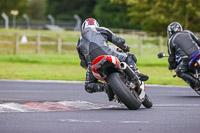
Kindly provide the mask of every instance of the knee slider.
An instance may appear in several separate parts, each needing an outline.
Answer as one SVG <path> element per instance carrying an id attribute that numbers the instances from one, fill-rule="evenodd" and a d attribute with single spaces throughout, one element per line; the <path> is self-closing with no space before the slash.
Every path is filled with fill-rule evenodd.
<path id="1" fill-rule="evenodd" d="M 128 53 L 127 60 L 129 62 L 133 62 L 133 60 L 135 64 L 137 61 L 137 59 L 135 55 L 133 54 Z"/>
<path id="2" fill-rule="evenodd" d="M 92 83 L 89 83 L 85 84 L 85 90 L 89 93 L 93 93 L 94 91 L 93 86 L 94 88 L 94 84 Z"/>
<path id="3" fill-rule="evenodd" d="M 128 54 L 126 61 L 127 64 L 133 69 L 135 70 L 133 71 L 137 70 L 136 64 L 137 60 L 135 56 L 132 54 Z"/>
<path id="4" fill-rule="evenodd" d="M 179 68 L 177 71 L 176 69 L 176 75 L 181 78 L 183 77 L 183 74 Z"/>

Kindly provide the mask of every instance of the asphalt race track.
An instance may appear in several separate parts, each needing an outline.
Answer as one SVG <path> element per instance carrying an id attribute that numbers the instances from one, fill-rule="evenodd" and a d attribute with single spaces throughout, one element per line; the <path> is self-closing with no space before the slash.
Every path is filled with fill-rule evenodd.
<path id="1" fill-rule="evenodd" d="M 147 93 L 155 105 L 149 110 L 142 106 L 139 110 L 127 110 L 126 107 L 116 102 L 109 102 L 105 93 L 101 93 L 89 94 L 85 92 L 83 82 L 77 82 L 47 81 L 32 81 L 14 80 L 16 81 L 8 80 L 0 80 L 0 133 L 200 133 L 200 98 L 190 87 L 166 86 L 146 85 Z"/>

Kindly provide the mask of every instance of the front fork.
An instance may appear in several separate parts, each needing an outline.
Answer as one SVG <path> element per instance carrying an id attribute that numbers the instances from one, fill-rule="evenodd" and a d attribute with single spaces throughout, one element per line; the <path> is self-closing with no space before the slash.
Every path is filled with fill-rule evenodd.
<path id="1" fill-rule="evenodd" d="M 145 85 L 143 81 L 141 81 L 140 90 L 141 88 L 141 93 L 139 95 L 140 99 L 144 99 L 145 97 Z"/>
<path id="2" fill-rule="evenodd" d="M 198 70 L 195 70 L 195 76 L 200 82 L 200 74 Z"/>

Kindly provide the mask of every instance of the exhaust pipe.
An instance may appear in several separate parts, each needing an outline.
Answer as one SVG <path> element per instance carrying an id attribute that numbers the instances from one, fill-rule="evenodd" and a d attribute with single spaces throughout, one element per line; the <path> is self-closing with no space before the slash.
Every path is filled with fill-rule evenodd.
<path id="1" fill-rule="evenodd" d="M 120 64 L 121 68 L 128 77 L 134 82 L 136 86 L 136 90 L 134 90 L 138 93 L 136 94 L 140 94 L 142 90 L 140 87 L 140 84 L 139 79 L 135 72 L 131 69 L 129 65 L 126 64 L 128 63 L 122 62 Z"/>
<path id="2" fill-rule="evenodd" d="M 131 69 L 129 65 L 126 64 L 128 63 L 122 62 L 120 64 L 121 68 L 127 76 L 131 78 L 133 80 L 139 81 L 138 80 L 138 78 L 134 71 Z"/>

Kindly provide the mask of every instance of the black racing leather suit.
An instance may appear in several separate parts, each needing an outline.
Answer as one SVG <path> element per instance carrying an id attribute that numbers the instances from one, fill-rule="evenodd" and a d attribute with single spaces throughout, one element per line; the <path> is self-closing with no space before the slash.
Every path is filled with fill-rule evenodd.
<path id="1" fill-rule="evenodd" d="M 199 82 L 197 80 L 187 73 L 188 69 L 188 63 L 191 56 L 193 54 L 199 50 L 200 50 L 199 45 L 200 47 L 200 42 L 198 39 L 192 32 L 186 30 L 184 31 L 179 31 L 172 35 L 168 41 L 168 52 L 169 56 L 168 60 L 169 64 L 169 70 L 171 70 L 175 69 L 175 71 L 177 74 L 177 76 L 181 78 L 185 81 L 193 88 L 195 83 Z M 176 62 L 176 57 L 181 57 L 182 61 L 178 66 Z"/>
<path id="2" fill-rule="evenodd" d="M 123 50 L 125 50 L 128 48 L 126 44 L 125 46 L 125 40 L 119 37 L 118 37 L 114 34 L 108 29 L 103 27 L 93 28 L 87 27 L 89 28 L 85 28 L 81 33 L 81 36 L 78 41 L 77 46 L 77 50 L 79 54 L 79 58 L 81 59 L 81 63 L 80 63 L 83 68 L 87 69 L 85 85 L 85 90 L 90 93 L 96 92 L 99 91 L 103 91 L 104 84 L 100 83 L 93 75 L 91 69 L 91 65 L 93 60 L 97 57 L 101 55 L 112 55 L 117 57 L 120 61 L 125 62 L 127 61 L 127 56 L 122 55 L 117 53 L 117 52 L 111 50 L 109 46 L 108 48 L 108 41 L 111 42 Z M 132 64 L 135 65 L 136 60 L 135 56 L 132 55 L 132 57 L 135 61 L 134 63 L 132 59 Z"/>

